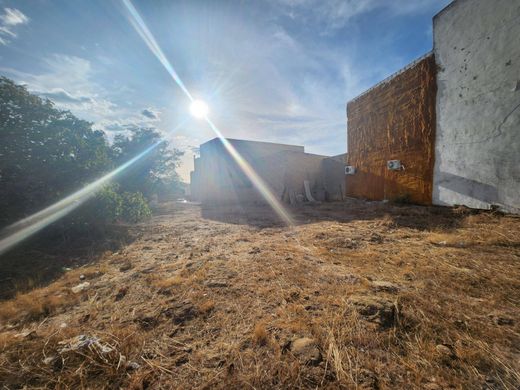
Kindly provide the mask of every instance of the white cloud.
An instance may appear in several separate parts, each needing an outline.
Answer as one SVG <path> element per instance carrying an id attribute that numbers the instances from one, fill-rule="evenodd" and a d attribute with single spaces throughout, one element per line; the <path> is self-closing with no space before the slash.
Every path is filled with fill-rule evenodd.
<path id="1" fill-rule="evenodd" d="M 160 112 L 157 110 L 153 108 L 146 108 L 141 111 L 141 115 L 151 120 L 159 120 Z"/>
<path id="2" fill-rule="evenodd" d="M 55 103 L 58 108 L 69 110 L 80 118 L 94 122 L 94 128 L 105 131 L 109 139 L 113 138 L 113 132 L 124 132 L 135 126 L 152 127 L 159 118 L 159 110 L 150 108 L 145 110 L 149 115 L 145 115 L 141 112 L 128 107 L 123 107 L 115 102 L 117 100 L 96 79 L 97 74 L 90 61 L 79 57 L 60 54 L 55 54 L 43 59 L 44 70 L 40 73 L 28 73 L 9 68 L 0 68 L 0 70 L 19 83 L 27 85 L 28 90 L 44 98 L 48 98 Z"/>
<path id="3" fill-rule="evenodd" d="M 14 26 L 20 24 L 24 24 L 28 22 L 29 18 L 20 11 L 18 9 L 6 8 L 4 10 L 4 14 L 0 16 L 0 20 L 2 21 L 4 25 L 10 26 Z"/>
<path id="4" fill-rule="evenodd" d="M 20 10 L 12 8 L 4 8 L 4 13 L 0 15 L 0 45 L 6 45 L 10 42 L 9 38 L 16 38 L 17 35 L 13 29 L 15 26 L 20 25 L 26 24 L 29 22 L 29 18 L 24 14 Z"/>

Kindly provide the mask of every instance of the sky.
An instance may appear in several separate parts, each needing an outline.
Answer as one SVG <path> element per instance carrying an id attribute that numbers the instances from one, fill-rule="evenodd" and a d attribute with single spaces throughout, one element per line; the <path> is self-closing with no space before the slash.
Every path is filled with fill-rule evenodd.
<path id="1" fill-rule="evenodd" d="M 432 49 L 432 17 L 452 0 L 217 0 L 155 1 L 130 0 L 169 62 L 192 96 L 207 102 L 210 109 L 209 116 L 225 137 L 303 145 L 307 152 L 326 155 L 345 153 L 347 146 L 346 102 Z M 181 177 L 187 182 L 197 147 L 216 136 L 206 123 L 190 116 L 188 99 L 133 26 L 130 11 L 120 0 L 0 0 L 0 74 L 27 86 L 30 91 L 55 102 L 57 106 L 94 123 L 94 128 L 103 130 L 109 140 L 135 126 L 156 127 L 175 148 L 185 151 L 179 170 Z"/>

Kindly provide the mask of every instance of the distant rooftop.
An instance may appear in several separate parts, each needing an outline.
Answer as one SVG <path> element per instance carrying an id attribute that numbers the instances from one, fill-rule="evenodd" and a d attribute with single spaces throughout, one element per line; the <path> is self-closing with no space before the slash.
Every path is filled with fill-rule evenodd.
<path id="1" fill-rule="evenodd" d="M 227 138 L 225 139 L 231 143 L 231 144 L 244 143 L 248 143 L 263 144 L 277 146 L 285 146 L 293 148 L 300 148 L 304 149 L 304 145 L 296 145 L 279 143 L 262 141 L 249 140 L 239 139 Z M 214 138 L 202 144 L 201 145 L 201 146 L 206 144 L 216 142 L 221 140 L 217 137 Z"/>

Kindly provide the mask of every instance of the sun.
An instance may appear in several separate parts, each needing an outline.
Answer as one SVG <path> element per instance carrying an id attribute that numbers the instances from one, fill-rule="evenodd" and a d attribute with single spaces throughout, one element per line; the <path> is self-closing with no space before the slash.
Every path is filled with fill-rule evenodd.
<path id="1" fill-rule="evenodd" d="M 195 100 L 191 103 L 190 107 L 190 111 L 193 116 L 197 118 L 201 119 L 206 117 L 209 111 L 209 107 L 208 106 L 204 101 L 200 100 Z"/>

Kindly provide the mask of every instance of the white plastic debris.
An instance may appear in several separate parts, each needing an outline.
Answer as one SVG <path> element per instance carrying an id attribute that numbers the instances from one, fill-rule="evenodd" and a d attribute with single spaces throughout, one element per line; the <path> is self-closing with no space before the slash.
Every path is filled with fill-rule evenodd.
<path id="1" fill-rule="evenodd" d="M 110 345 L 102 343 L 97 337 L 90 336 L 84 335 L 79 335 L 70 339 L 62 341 L 57 343 L 63 346 L 59 351 L 60 355 L 61 354 L 72 351 L 76 351 L 87 348 L 96 350 L 98 352 L 105 354 L 113 351 L 114 350 Z"/>

